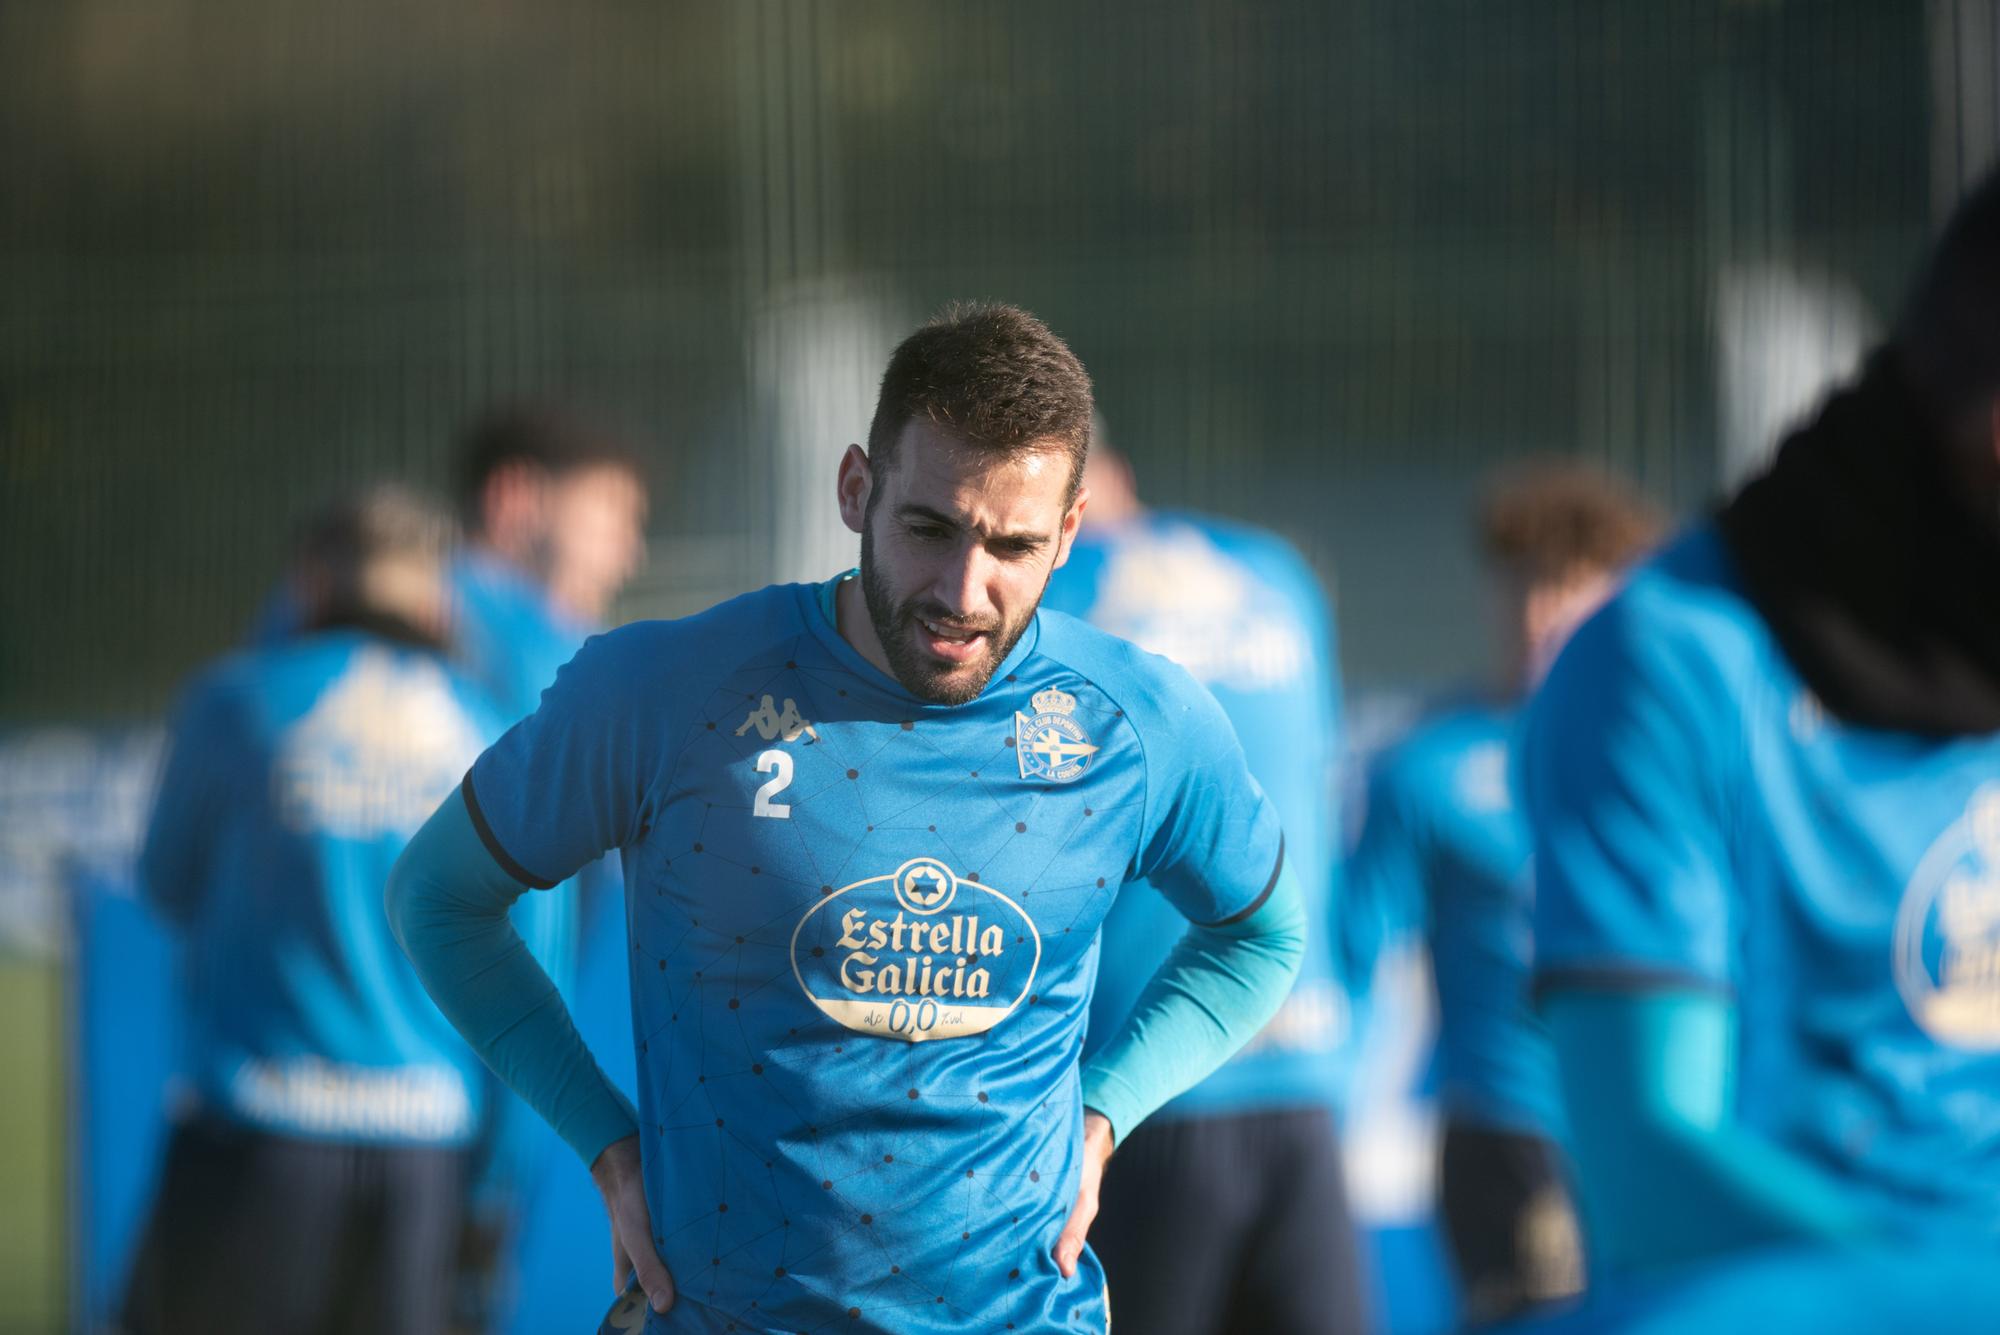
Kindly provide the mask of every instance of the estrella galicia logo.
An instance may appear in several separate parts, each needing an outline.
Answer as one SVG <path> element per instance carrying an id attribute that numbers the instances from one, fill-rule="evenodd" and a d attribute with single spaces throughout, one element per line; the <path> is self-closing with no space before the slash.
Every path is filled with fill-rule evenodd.
<path id="1" fill-rule="evenodd" d="M 829 1018 L 856 1032 L 913 1042 L 978 1034 L 993 1028 L 1027 998 L 1040 963 L 1040 937 L 1033 922 L 1016 902 L 995 888 L 958 877 L 937 858 L 910 859 L 891 874 L 861 880 L 823 896 L 800 918 L 789 947 L 795 978 L 811 1002 Z"/>
<path id="2" fill-rule="evenodd" d="M 1020 777 L 1058 783 L 1069 783 L 1082 775 L 1099 748 L 1073 716 L 1077 702 L 1074 696 L 1051 686 L 1031 696 L 1032 718 L 1015 711 L 1016 748 Z"/>
<path id="3" fill-rule="evenodd" d="M 1975 791 L 1962 817 L 1945 830 L 1925 853 L 1905 892 L 1896 923 L 1893 964 L 1895 980 L 1911 1016 L 1919 1027 L 1938 1041 L 1958 1048 L 1982 1051 L 2000 1050 L 2000 783 L 1990 783 Z"/>

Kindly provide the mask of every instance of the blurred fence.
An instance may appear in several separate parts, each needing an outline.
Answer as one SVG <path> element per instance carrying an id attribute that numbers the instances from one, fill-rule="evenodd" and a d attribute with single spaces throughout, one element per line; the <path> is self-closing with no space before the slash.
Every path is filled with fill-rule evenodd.
<path id="1" fill-rule="evenodd" d="M 822 499 L 837 448 L 862 433 L 880 351 L 912 320 L 952 295 L 1002 296 L 1034 307 L 1077 344 L 1153 500 L 1202 504 L 1273 524 L 1298 540 L 1338 588 L 1355 680 L 1441 679 L 1469 666 L 1472 605 L 1459 524 L 1469 481 L 1492 458 L 1544 449 L 1601 456 L 1677 505 L 1699 504 L 1725 469 L 1729 425 L 1770 409 L 1725 404 L 1724 325 L 1771 317 L 1772 274 L 1805 320 L 1806 362 L 1848 346 L 1811 328 L 1827 304 L 1879 323 L 1955 179 L 1991 152 L 1991 4 L 1884 5 L 1870 0 L 1550 0 L 1544 3 L 1012 4 L 444 5 L 24 0 L 0 9 L 0 121 L 10 181 L 0 196 L 0 716 L 17 720 L 154 712 L 186 669 L 236 636 L 300 512 L 332 486 L 389 471 L 441 482 L 453 426 L 492 397 L 561 391 L 623 415 L 657 446 L 659 553 L 626 610 L 667 613 L 769 578 L 822 568 L 846 550 Z"/>

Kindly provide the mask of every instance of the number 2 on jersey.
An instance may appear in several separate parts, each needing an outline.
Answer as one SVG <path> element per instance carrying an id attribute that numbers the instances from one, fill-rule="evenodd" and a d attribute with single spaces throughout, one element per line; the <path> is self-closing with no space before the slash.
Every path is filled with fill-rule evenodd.
<path id="1" fill-rule="evenodd" d="M 786 819 L 791 815 L 790 804 L 775 803 L 770 800 L 793 782 L 793 759 L 788 752 L 778 749 L 762 751 L 755 759 L 755 768 L 758 773 L 771 773 L 773 777 L 757 789 L 754 797 L 753 816 Z"/>

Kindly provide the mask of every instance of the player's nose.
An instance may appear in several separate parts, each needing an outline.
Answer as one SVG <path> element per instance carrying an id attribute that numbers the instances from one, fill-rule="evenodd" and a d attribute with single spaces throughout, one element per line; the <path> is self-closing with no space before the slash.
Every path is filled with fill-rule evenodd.
<path id="1" fill-rule="evenodd" d="M 992 615 L 993 605 L 988 593 L 993 559 L 978 543 L 968 543 L 959 549 L 938 572 L 931 591 L 938 602 L 954 616 L 973 621 L 984 621 Z"/>

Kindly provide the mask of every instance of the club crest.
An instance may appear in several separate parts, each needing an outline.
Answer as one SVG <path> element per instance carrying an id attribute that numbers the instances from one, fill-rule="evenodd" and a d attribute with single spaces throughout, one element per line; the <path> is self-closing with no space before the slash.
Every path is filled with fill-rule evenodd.
<path id="1" fill-rule="evenodd" d="M 1082 775 L 1099 749 L 1073 715 L 1077 704 L 1075 696 L 1051 686 L 1031 696 L 1031 707 L 1036 711 L 1032 716 L 1015 711 L 1016 750 L 1020 777 L 1067 784 Z"/>
<path id="2" fill-rule="evenodd" d="M 1895 929 L 1894 972 L 1896 983 L 1915 1022 L 1936 1041 L 1975 1052 L 2000 1050 L 2000 783 L 1989 783 L 1974 793 L 1963 816 L 1938 837 L 1920 863 L 1903 897 Z"/>

